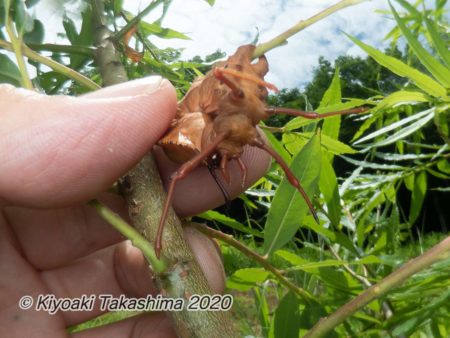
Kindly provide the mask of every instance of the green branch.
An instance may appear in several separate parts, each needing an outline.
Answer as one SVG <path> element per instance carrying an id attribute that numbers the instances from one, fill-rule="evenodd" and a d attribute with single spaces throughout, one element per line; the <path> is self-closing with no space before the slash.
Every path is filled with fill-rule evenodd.
<path id="1" fill-rule="evenodd" d="M 160 0 L 154 0 L 154 1 L 150 3 L 147 7 L 132 19 L 129 21 L 127 23 L 122 29 L 114 34 L 113 34 L 111 38 L 115 41 L 119 41 L 129 30 L 138 24 L 141 19 L 160 4 L 163 2 Z"/>
<path id="2" fill-rule="evenodd" d="M 34 51 L 24 44 L 22 44 L 21 50 L 23 54 L 30 59 L 40 63 L 47 66 L 57 72 L 64 75 L 81 84 L 87 88 L 94 90 L 101 88 L 93 81 L 76 71 L 47 57 L 43 56 L 38 53 Z M 0 47 L 6 50 L 10 51 L 14 51 L 12 44 L 4 40 L 0 39 Z"/>
<path id="3" fill-rule="evenodd" d="M 22 38 L 17 36 L 12 20 L 9 16 L 9 8 L 6 12 L 6 16 L 5 21 L 6 30 L 11 41 L 11 51 L 13 51 L 16 57 L 17 62 L 19 70 L 22 80 L 22 87 L 29 89 L 35 89 L 30 79 L 26 65 L 24 60 L 21 46 L 22 44 Z"/>
<path id="4" fill-rule="evenodd" d="M 56 53 L 79 54 L 92 57 L 94 52 L 94 48 L 78 45 L 65 45 L 46 43 L 42 44 L 30 43 L 28 47 L 36 51 L 47 51 Z"/>
<path id="5" fill-rule="evenodd" d="M 263 256 L 260 255 L 243 244 L 235 239 L 231 236 L 198 223 L 192 222 L 188 223 L 206 235 L 220 240 L 232 246 L 241 252 L 248 257 L 256 261 L 268 271 L 270 271 L 280 282 L 282 284 L 301 297 L 308 303 L 315 298 L 310 293 L 302 288 L 296 285 L 290 281 L 276 268 Z"/>
<path id="6" fill-rule="evenodd" d="M 88 204 L 95 208 L 99 215 L 110 224 L 117 230 L 125 237 L 131 241 L 134 246 L 141 250 L 143 254 L 147 260 L 151 265 L 153 270 L 158 273 L 164 272 L 167 268 L 167 262 L 157 259 L 153 246 L 134 228 L 130 225 L 117 214 L 101 203 L 97 200 L 91 200 Z"/>
<path id="7" fill-rule="evenodd" d="M 369 0 L 343 0 L 338 3 L 328 8 L 306 20 L 302 20 L 284 32 L 269 41 L 265 43 L 260 44 L 257 46 L 253 55 L 253 58 L 256 58 L 275 48 L 283 45 L 287 43 L 287 39 L 296 34 L 302 30 L 323 19 L 328 16 L 344 8 L 358 4 Z"/>
<path id="8" fill-rule="evenodd" d="M 401 285 L 407 278 L 441 260 L 449 258 L 450 244 L 450 236 L 441 242 L 427 251 L 423 255 L 411 260 L 382 280 L 369 288 L 364 292 L 340 308 L 332 314 L 321 319 L 304 337 L 321 337 L 331 332 L 334 328 L 360 309 L 374 300 L 384 295 L 391 290 Z"/>

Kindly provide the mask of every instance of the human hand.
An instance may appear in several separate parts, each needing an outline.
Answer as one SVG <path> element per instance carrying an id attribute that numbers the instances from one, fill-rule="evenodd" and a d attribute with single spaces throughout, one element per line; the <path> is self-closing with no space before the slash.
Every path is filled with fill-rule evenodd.
<path id="1" fill-rule="evenodd" d="M 101 314 L 98 304 L 89 312 L 64 311 L 51 315 L 43 311 L 19 309 L 19 299 L 25 295 L 53 294 L 57 297 L 77 298 L 83 295 L 107 294 L 116 297 L 123 294 L 129 297 L 144 297 L 148 294 L 156 294 L 146 262 L 141 253 L 127 242 L 84 203 L 95 197 L 126 218 L 125 203 L 120 196 L 103 192 L 138 161 L 164 133 L 175 113 L 176 101 L 174 91 L 169 82 L 156 78 L 146 78 L 100 90 L 81 97 L 46 96 L 0 84 L 0 297 L 0 337 L 67 337 L 66 327 L 85 321 Z M 179 183 L 173 207 L 181 215 L 193 214 L 214 207 L 223 202 L 220 190 L 204 168 L 199 168 Z M 175 334 L 164 314 L 158 313 L 136 317 L 100 328 L 76 333 L 74 337 L 169 337 Z M 186 229 L 185 234 L 207 277 L 214 292 L 222 292 L 224 285 L 224 277 L 220 255 L 211 241 L 192 229 Z M 243 159 L 249 167 L 249 183 L 264 174 L 270 159 L 258 149 L 246 150 Z M 175 167 L 158 152 L 161 174 L 166 182 Z M 239 179 L 235 178 L 229 190 L 233 196 L 240 192 Z M 230 168 L 238 178 L 239 170 L 231 164 Z"/>

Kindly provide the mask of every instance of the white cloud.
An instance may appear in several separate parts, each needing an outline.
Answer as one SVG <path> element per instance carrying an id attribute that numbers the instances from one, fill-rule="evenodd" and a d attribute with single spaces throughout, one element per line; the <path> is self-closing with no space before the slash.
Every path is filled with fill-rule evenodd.
<path id="1" fill-rule="evenodd" d="M 339 1 L 337 0 L 322 0 L 318 1 L 298 0 L 218 0 L 212 8 L 203 0 L 174 0 L 164 20 L 163 25 L 187 34 L 193 40 L 167 40 L 151 38 L 154 43 L 161 47 L 171 46 L 185 49 L 183 56 L 189 58 L 198 55 L 205 56 L 221 49 L 228 54 L 233 53 L 238 46 L 249 43 L 253 40 L 259 30 L 260 42 L 264 42 L 281 33 L 300 20 L 304 20 Z M 281 88 L 300 86 L 311 80 L 313 68 L 317 65 L 318 56 L 323 56 L 332 61 L 339 55 L 366 56 L 363 52 L 348 39 L 342 32 L 348 33 L 361 39 L 366 43 L 383 49 L 388 44 L 382 40 L 394 25 L 393 20 L 375 12 L 376 9 L 388 9 L 387 1 L 374 0 L 344 9 L 307 28 L 289 39 L 289 43 L 267 53 L 271 70 L 267 77 L 268 81 L 272 82 Z M 60 11 L 67 9 L 68 3 L 76 8 L 80 0 L 71 0 L 62 4 L 56 0 L 40 0 L 38 13 L 45 16 L 47 42 L 57 42 L 56 31 L 62 31 L 62 23 L 54 20 L 60 18 Z M 125 8 L 136 14 L 147 6 L 150 0 L 133 1 L 125 0 Z M 145 18 L 149 22 L 158 18 L 161 13 L 161 7 Z M 432 0 L 426 0 L 428 8 L 433 6 Z"/>
<path id="2" fill-rule="evenodd" d="M 310 1 L 304 0 L 284 1 L 272 0 L 218 0 L 212 8 L 203 0 L 174 0 L 164 21 L 164 25 L 187 34 L 193 39 L 188 41 L 172 40 L 154 40 L 160 46 L 185 47 L 184 56 L 188 58 L 197 55 L 205 56 L 219 49 L 231 54 L 239 45 L 250 43 L 256 35 L 258 27 L 260 35 L 260 42 L 264 42 L 284 31 L 300 20 L 306 19 L 337 2 L 337 0 Z M 271 70 L 266 79 L 281 87 L 294 87 L 303 84 L 311 79 L 313 69 L 320 55 L 332 60 L 341 55 L 363 55 L 341 31 L 357 36 L 370 45 L 381 46 L 385 35 L 393 26 L 393 22 L 374 11 L 381 8 L 386 9 L 388 4 L 384 1 L 371 1 L 344 9 L 315 24 L 289 39 L 288 45 L 272 50 L 267 54 Z M 140 4 L 136 2 L 126 2 L 126 6 L 135 11 Z M 146 19 L 155 19 L 159 13 L 155 13 Z"/>

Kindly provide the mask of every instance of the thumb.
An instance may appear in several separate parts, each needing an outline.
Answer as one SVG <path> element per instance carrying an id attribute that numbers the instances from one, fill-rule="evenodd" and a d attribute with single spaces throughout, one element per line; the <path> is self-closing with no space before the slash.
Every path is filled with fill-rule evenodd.
<path id="1" fill-rule="evenodd" d="M 164 133 L 176 112 L 176 97 L 174 89 L 169 82 L 158 77 L 149 77 L 102 89 L 80 97 L 58 96 L 48 96 L 6 85 L 0 85 L 0 202 L 23 206 L 46 207 L 64 206 L 74 203 L 88 200 L 107 188 L 138 161 Z"/>

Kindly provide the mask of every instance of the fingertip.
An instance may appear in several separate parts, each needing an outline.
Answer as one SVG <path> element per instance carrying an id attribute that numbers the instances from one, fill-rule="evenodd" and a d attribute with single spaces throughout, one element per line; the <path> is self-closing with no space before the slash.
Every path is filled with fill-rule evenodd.
<path id="1" fill-rule="evenodd" d="M 172 85 L 166 80 L 158 81 L 143 79 L 119 85 L 83 97 L 48 96 L 29 91 L 6 87 L 0 93 L 5 102 L 2 113 L 4 117 L 0 130 L 0 152 L 2 156 L 0 184 L 0 198 L 13 205 L 46 207 L 65 206 L 92 198 L 100 192 L 105 190 L 116 180 L 140 160 L 157 140 L 163 135 L 176 113 L 176 94 Z"/>
<path id="2" fill-rule="evenodd" d="M 223 293 L 225 286 L 225 280 L 226 278 L 221 253 L 219 247 L 214 241 L 215 240 L 209 238 L 191 226 L 187 226 L 183 228 L 185 236 L 193 253 L 196 257 L 197 261 L 205 275 L 214 294 L 215 293 Z"/>

